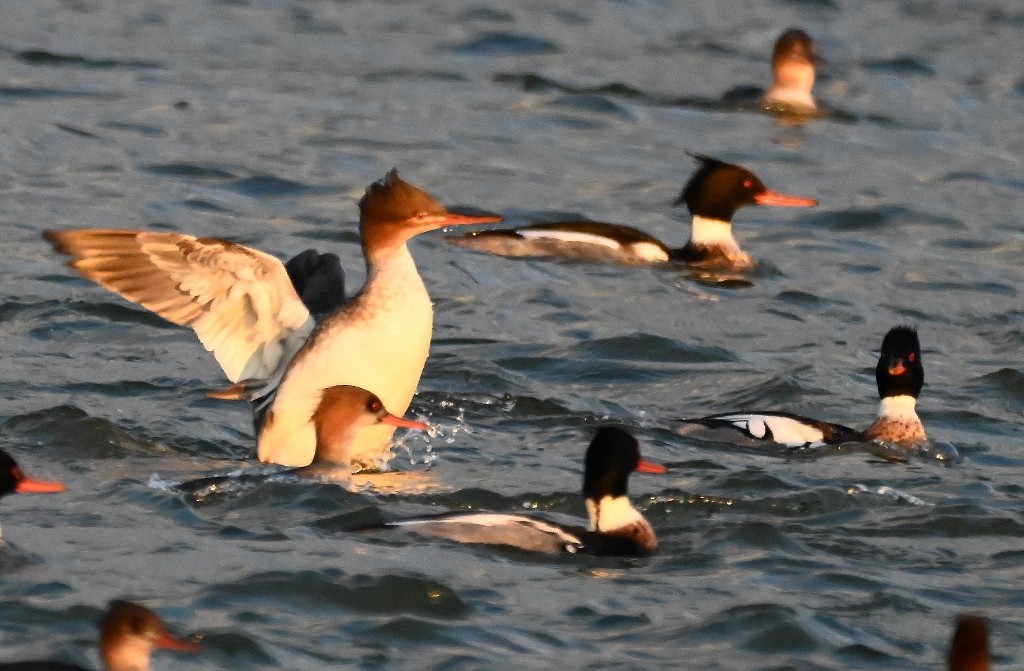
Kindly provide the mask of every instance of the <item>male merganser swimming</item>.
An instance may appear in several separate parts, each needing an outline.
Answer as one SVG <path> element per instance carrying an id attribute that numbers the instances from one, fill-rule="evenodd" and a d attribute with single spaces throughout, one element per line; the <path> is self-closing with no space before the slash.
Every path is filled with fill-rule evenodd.
<path id="1" fill-rule="evenodd" d="M 679 420 L 682 425 L 676 430 L 683 435 L 694 435 L 702 429 L 722 429 L 756 442 L 776 443 L 791 447 L 858 442 L 880 441 L 888 443 L 913 444 L 924 442 L 927 438 L 922 424 L 916 412 L 916 402 L 922 388 L 924 377 L 919 340 L 915 330 L 907 326 L 899 326 L 890 330 L 884 338 L 875 372 L 878 393 L 881 400 L 877 419 L 867 430 L 862 432 L 842 425 L 819 421 L 784 412 L 758 412 L 724 413 L 696 419 Z"/>
<path id="2" fill-rule="evenodd" d="M 347 384 L 374 391 L 395 414 L 407 411 L 427 358 L 432 330 L 432 305 L 406 243 L 417 234 L 440 227 L 501 221 L 499 215 L 470 216 L 451 213 L 425 192 L 401 180 L 394 170 L 370 186 L 360 202 L 360 232 L 368 279 L 358 295 L 316 322 L 297 294 L 283 264 L 272 256 L 225 240 L 174 233 L 97 229 L 50 231 L 43 234 L 58 250 L 74 257 L 69 265 L 90 279 L 174 323 L 191 327 L 232 381 L 234 396 L 255 402 L 259 460 L 291 466 L 309 465 L 315 453 L 316 433 L 313 418 L 326 388 Z M 353 464 L 374 467 L 387 452 L 394 425 L 380 424 L 363 429 L 351 447 Z"/>
<path id="3" fill-rule="evenodd" d="M 531 551 L 550 553 L 570 552 L 601 555 L 640 556 L 649 554 L 657 548 L 657 541 L 654 531 L 642 514 L 632 506 L 627 495 L 627 482 L 631 472 L 658 473 L 668 472 L 664 466 L 641 459 L 637 440 L 629 432 L 613 427 L 600 427 L 591 442 L 584 459 L 583 493 L 590 520 L 589 528 L 563 526 L 534 517 L 511 514 L 469 513 L 446 513 L 441 515 L 390 522 L 382 526 L 403 528 L 420 534 L 445 538 L 459 542 L 509 546 Z"/>
<path id="4" fill-rule="evenodd" d="M 111 602 L 100 623 L 100 653 L 105 671 L 148 671 L 150 667 L 150 657 L 154 649 L 165 649 L 186 652 L 198 652 L 198 645 L 177 638 L 170 634 L 161 619 L 147 608 L 127 601 L 116 600 Z M 88 671 L 82 666 L 54 661 L 27 661 L 23 662 L 0 663 L 0 671 Z"/>
<path id="5" fill-rule="evenodd" d="M 948 671 L 990 671 L 990 659 L 988 625 L 987 620 L 983 617 L 971 615 L 962 615 L 958 619 L 948 652 Z"/>
<path id="6" fill-rule="evenodd" d="M 743 206 L 753 204 L 772 206 L 811 206 L 819 204 L 815 199 L 783 194 L 769 190 L 757 176 L 739 165 L 726 163 L 707 156 L 694 155 L 700 166 L 683 189 L 675 205 L 686 204 L 692 216 L 691 239 L 681 248 L 671 249 L 655 238 L 636 229 L 620 225 L 591 221 L 538 224 L 515 229 L 482 231 L 445 238 L 454 245 L 514 257 L 560 257 L 591 261 L 645 264 L 668 261 L 737 267 L 752 266 L 751 257 L 741 250 L 732 233 L 731 217 Z"/>

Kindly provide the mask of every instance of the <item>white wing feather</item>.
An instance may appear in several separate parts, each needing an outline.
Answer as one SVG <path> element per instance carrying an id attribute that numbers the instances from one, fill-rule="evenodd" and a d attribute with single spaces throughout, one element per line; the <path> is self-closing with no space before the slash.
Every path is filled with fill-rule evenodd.
<path id="1" fill-rule="evenodd" d="M 291 358 L 312 330 L 315 322 L 295 292 L 283 264 L 276 258 L 256 250 L 215 238 L 197 238 L 186 234 L 104 229 L 80 229 L 45 233 L 46 237 L 61 251 L 74 257 L 69 265 L 102 286 L 176 324 L 191 327 L 207 350 L 212 352 L 231 382 L 270 376 Z"/>

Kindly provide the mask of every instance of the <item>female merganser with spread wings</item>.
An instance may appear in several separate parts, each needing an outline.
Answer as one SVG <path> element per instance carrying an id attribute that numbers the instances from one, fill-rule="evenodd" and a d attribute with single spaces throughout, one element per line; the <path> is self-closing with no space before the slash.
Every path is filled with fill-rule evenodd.
<path id="1" fill-rule="evenodd" d="M 923 386 L 924 377 L 919 340 L 915 330 L 907 326 L 899 326 L 890 330 L 884 338 L 875 372 L 878 393 L 881 400 L 877 419 L 867 430 L 862 432 L 842 425 L 819 421 L 784 412 L 747 412 L 719 414 L 697 419 L 680 420 L 679 433 L 686 436 L 697 435 L 704 429 L 721 429 L 736 436 L 760 443 L 773 443 L 794 447 L 851 442 L 878 441 L 908 445 L 927 441 L 925 430 L 916 412 L 916 402 Z"/>
<path id="2" fill-rule="evenodd" d="M 112 600 L 100 623 L 100 653 L 105 671 L 149 671 L 151 654 L 154 649 L 164 649 L 185 652 L 196 652 L 200 649 L 196 644 L 179 639 L 170 634 L 162 620 L 155 613 L 142 606 L 128 601 Z M 21 662 L 0 663 L 0 671 L 89 671 L 83 667 L 74 664 L 52 661 L 25 661 Z"/>
<path id="3" fill-rule="evenodd" d="M 753 204 L 772 206 L 811 206 L 819 204 L 815 199 L 784 194 L 769 190 L 757 176 L 739 165 L 731 164 L 706 156 L 694 155 L 701 166 L 687 183 L 675 204 L 686 204 L 692 216 L 691 239 L 681 248 L 672 249 L 650 235 L 626 226 L 593 221 L 538 224 L 514 229 L 481 231 L 445 238 L 454 245 L 514 257 L 556 257 L 633 264 L 645 264 L 669 261 L 740 268 L 753 266 L 751 257 L 741 250 L 732 233 L 732 216 L 742 207 Z"/>
<path id="4" fill-rule="evenodd" d="M 391 522 L 382 526 L 406 529 L 420 534 L 469 543 L 510 546 L 531 551 L 550 553 L 564 552 L 624 556 L 642 556 L 652 553 L 657 548 L 657 540 L 653 529 L 641 513 L 632 506 L 627 495 L 627 483 L 631 472 L 658 473 L 668 472 L 664 466 L 641 459 L 637 440 L 629 432 L 613 427 L 600 427 L 586 452 L 584 463 L 583 493 L 590 520 L 590 528 L 561 526 L 535 517 L 511 514 L 469 513 L 447 513 L 442 515 Z"/>
<path id="5" fill-rule="evenodd" d="M 299 296 L 282 262 L 267 254 L 218 238 L 197 238 L 187 234 L 126 230 L 86 229 L 44 232 L 44 236 L 60 251 L 74 257 L 68 264 L 90 279 L 178 325 L 190 326 L 236 386 L 225 397 L 247 398 L 255 403 L 259 460 L 291 466 L 305 466 L 313 460 L 316 443 L 314 416 L 326 388 L 344 384 L 373 391 L 393 413 L 403 414 L 409 406 L 427 358 L 432 330 L 433 307 L 406 243 L 417 234 L 447 226 L 501 221 L 499 216 L 470 216 L 451 213 L 425 192 L 401 180 L 395 169 L 370 186 L 360 202 L 360 232 L 368 277 L 360 293 L 316 322 Z M 380 424 L 364 428 L 351 447 L 353 464 L 374 467 L 387 454 L 394 425 Z"/>

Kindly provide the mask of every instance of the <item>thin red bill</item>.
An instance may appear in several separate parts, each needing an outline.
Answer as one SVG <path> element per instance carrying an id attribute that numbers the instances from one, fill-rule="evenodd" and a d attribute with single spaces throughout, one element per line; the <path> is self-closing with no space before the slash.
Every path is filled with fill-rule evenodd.
<path id="1" fill-rule="evenodd" d="M 496 223 L 502 221 L 502 216 L 494 214 L 474 215 L 467 215 L 450 212 L 447 212 L 444 221 L 440 223 L 440 227 L 475 224 Z"/>
<path id="2" fill-rule="evenodd" d="M 653 462 L 650 462 L 642 459 L 637 463 L 636 472 L 644 473 L 661 474 L 667 473 L 668 469 L 664 465 Z"/>
<path id="3" fill-rule="evenodd" d="M 61 482 L 40 480 L 28 477 L 25 477 L 18 482 L 15 488 L 16 493 L 57 493 L 66 491 L 66 487 Z"/>
<path id="4" fill-rule="evenodd" d="M 769 190 L 767 190 L 755 196 L 754 200 L 758 205 L 771 206 L 804 207 L 818 205 L 819 201 L 813 198 L 791 195 Z"/>
<path id="5" fill-rule="evenodd" d="M 397 427 L 410 429 L 423 430 L 427 430 L 430 426 L 426 423 L 399 417 L 389 413 L 380 418 L 381 423 Z"/>
<path id="6" fill-rule="evenodd" d="M 154 640 L 154 646 L 161 649 L 174 650 L 184 652 L 197 652 L 201 649 L 199 645 L 195 643 L 179 639 L 167 632 L 163 632 Z"/>

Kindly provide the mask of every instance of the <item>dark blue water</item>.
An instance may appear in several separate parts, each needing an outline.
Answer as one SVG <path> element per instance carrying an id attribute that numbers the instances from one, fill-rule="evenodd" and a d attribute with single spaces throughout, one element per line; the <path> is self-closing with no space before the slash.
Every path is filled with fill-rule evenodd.
<path id="1" fill-rule="evenodd" d="M 204 655 L 158 657 L 154 668 L 566 669 L 940 669 L 954 614 L 973 610 L 991 616 L 999 666 L 1019 665 L 1022 638 L 1024 311 L 1021 307 L 1024 77 L 1019 61 L 1024 14 L 1019 2 L 571 2 L 114 2 L 3 2 L 0 42 L 0 222 L 4 229 L 0 445 L 36 475 L 70 483 L 66 495 L 5 498 L 0 566 L 0 659 L 52 656 L 95 664 L 94 622 L 107 599 L 130 596 L 158 609 L 180 632 L 204 631 Z M 567 214 L 633 225 L 678 246 L 688 233 L 672 203 L 694 166 L 687 149 L 743 163 L 774 189 L 819 197 L 816 210 L 745 209 L 736 217 L 736 236 L 760 266 L 737 282 L 674 270 L 508 260 L 453 248 L 437 233 L 415 240 L 412 249 L 436 305 L 435 345 L 411 413 L 437 423 L 438 434 L 402 437 L 389 475 L 356 490 L 279 481 L 231 492 L 189 497 L 162 485 L 245 467 L 253 445 L 247 409 L 204 397 L 224 380 L 194 337 L 74 276 L 38 235 L 44 229 L 82 226 L 168 229 L 230 238 L 284 257 L 313 246 L 340 254 L 354 288 L 363 280 L 354 206 L 366 185 L 392 167 L 445 202 L 502 211 L 513 224 Z M 671 464 L 671 475 L 633 477 L 632 493 L 662 538 L 658 555 L 643 561 L 561 559 L 344 532 L 371 519 L 464 508 L 545 513 L 563 521 L 580 517 L 580 461 L 591 427 L 607 419 L 634 428 L 648 457 Z M 927 382 L 918 408 L 932 438 L 961 452 L 959 464 L 920 458 L 898 466 L 857 454 L 772 456 L 679 438 L 667 430 L 673 419 L 744 407 L 783 408 L 863 428 L 877 404 L 872 373 L 880 337 L 899 322 L 919 327 Z M 792 24 L 810 31 L 829 64 L 816 89 L 830 113 L 802 127 L 716 104 L 735 85 L 764 85 L 773 38 Z"/>

